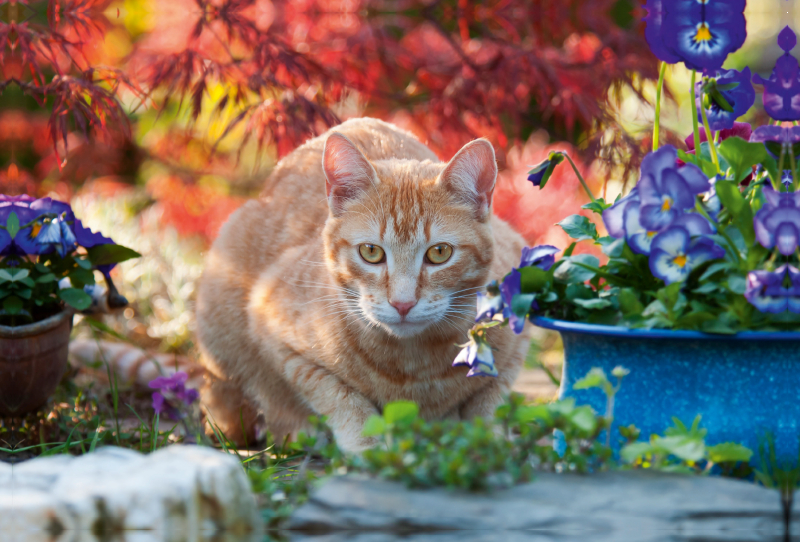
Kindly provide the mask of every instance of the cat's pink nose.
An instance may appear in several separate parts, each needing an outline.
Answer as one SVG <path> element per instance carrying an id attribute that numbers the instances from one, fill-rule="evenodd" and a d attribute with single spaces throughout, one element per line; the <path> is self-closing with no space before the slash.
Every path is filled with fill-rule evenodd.
<path id="1" fill-rule="evenodd" d="M 408 313 L 417 303 L 415 300 L 411 302 L 390 302 L 391 305 L 397 310 L 401 317 L 401 318 L 405 318 Z"/>

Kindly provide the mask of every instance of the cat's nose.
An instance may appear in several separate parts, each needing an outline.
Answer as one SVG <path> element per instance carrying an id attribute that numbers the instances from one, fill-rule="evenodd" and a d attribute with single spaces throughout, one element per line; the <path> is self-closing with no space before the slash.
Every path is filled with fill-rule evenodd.
<path id="1" fill-rule="evenodd" d="M 390 301 L 390 304 L 397 310 L 401 317 L 401 318 L 405 318 L 408 313 L 417 303 L 417 301 L 408 302 L 404 302 Z"/>

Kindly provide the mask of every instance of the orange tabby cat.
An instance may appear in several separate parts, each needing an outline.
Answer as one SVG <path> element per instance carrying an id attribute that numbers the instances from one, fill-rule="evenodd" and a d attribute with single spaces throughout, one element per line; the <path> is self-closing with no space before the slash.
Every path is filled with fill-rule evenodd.
<path id="1" fill-rule="evenodd" d="M 211 374 L 201 395 L 208 415 L 228 435 L 241 435 L 240 409 L 244 409 L 246 426 L 254 420 L 247 401 L 251 400 L 263 414 L 269 430 L 282 435 L 302 428 L 311 414 L 326 415 L 341 448 L 358 451 L 375 443 L 361 434 L 365 420 L 392 400 L 415 400 L 424 418 L 491 416 L 519 373 L 530 338 L 513 334 L 508 328 L 492 329 L 489 335 L 500 377 L 466 377 L 467 368 L 451 366 L 476 316 L 475 292 L 492 279 L 501 278 L 519 259 L 524 240 L 505 223 L 491 214 L 491 199 L 497 173 L 493 146 L 481 139 L 466 144 L 448 164 L 440 163 L 432 152 L 410 134 L 380 120 L 352 119 L 303 145 L 279 162 L 261 199 L 249 202 L 230 217 L 209 253 L 199 288 L 197 318 L 204 363 Z"/>

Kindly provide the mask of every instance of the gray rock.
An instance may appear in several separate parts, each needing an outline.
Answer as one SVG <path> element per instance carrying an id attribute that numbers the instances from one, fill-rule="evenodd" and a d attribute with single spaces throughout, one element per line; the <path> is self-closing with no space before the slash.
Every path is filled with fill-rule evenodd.
<path id="1" fill-rule="evenodd" d="M 0 467 L 0 542 L 20 541 L 77 542 L 118 541 L 155 542 L 190 542 L 213 539 L 258 541 L 261 535 L 262 521 L 246 475 L 236 457 L 209 448 L 176 445 L 167 447 L 146 456 L 127 449 L 104 447 L 93 453 L 75 457 L 65 455 L 32 459 L 7 469 Z"/>
<path id="2" fill-rule="evenodd" d="M 778 492 L 749 483 L 727 479 L 634 471 L 616 471 L 585 476 L 571 475 L 539 474 L 534 482 L 490 494 L 476 494 L 442 489 L 410 490 L 396 483 L 351 476 L 330 479 L 316 491 L 308 502 L 294 513 L 288 525 L 292 540 L 375 542 L 410 540 L 441 542 L 525 541 L 658 542 L 676 541 L 733 542 L 783 540 L 784 528 Z"/>

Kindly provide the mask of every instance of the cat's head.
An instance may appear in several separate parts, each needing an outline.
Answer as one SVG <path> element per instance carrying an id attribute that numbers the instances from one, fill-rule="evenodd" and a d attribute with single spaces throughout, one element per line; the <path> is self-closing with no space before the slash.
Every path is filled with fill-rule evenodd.
<path id="1" fill-rule="evenodd" d="M 493 254 L 493 238 L 490 224 L 491 200 L 497 174 L 494 150 L 488 140 L 478 139 L 464 146 L 448 164 L 399 159 L 370 161 L 344 134 L 333 133 L 326 141 L 323 159 L 330 213 L 324 232 L 326 265 L 344 293 L 344 309 L 396 337 L 411 337 L 428 330 L 449 334 L 468 328 L 475 314 L 475 293 L 487 280 Z"/>

